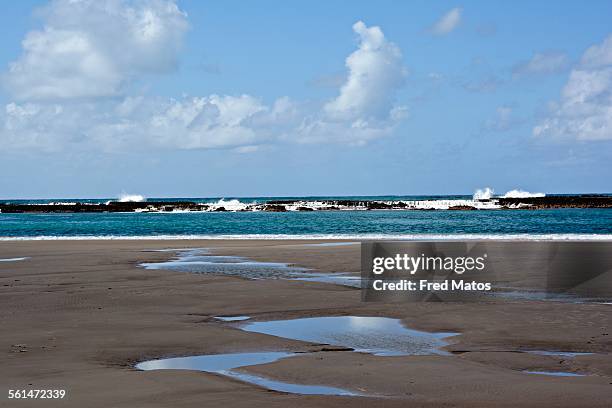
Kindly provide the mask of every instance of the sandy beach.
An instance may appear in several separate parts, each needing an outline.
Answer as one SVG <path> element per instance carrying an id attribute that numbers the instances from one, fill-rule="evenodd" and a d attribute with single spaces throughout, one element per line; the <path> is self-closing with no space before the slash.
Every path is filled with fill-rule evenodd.
<path id="1" fill-rule="evenodd" d="M 612 408 L 612 1 L 531 3 L 391 1 L 331 1 L 31 0 L 3 2 L 0 17 L 0 143 L 0 408 L 515 408 Z"/>
<path id="2" fill-rule="evenodd" d="M 494 299 L 483 303 L 410 303 L 394 304 L 361 302 L 359 289 L 324 283 L 281 280 L 248 280 L 238 277 L 143 269 L 138 264 L 172 259 L 174 253 L 154 250 L 177 248 L 210 248 L 214 254 L 243 256 L 256 261 L 284 262 L 323 272 L 359 272 L 359 245 L 313 246 L 314 241 L 209 240 L 205 241 L 108 240 L 104 241 L 13 241 L 0 243 L 0 259 L 28 257 L 22 261 L 0 262 L 0 342 L 2 347 L 1 406 L 116 407 L 335 407 L 351 405 L 375 407 L 489 407 L 493 406 L 574 407 L 607 407 L 612 396 L 612 312 L 611 305 Z M 455 332 L 460 334 L 449 339 L 448 355 L 383 357 L 348 351 L 329 351 L 325 346 L 239 330 L 235 324 L 213 319 L 220 315 L 248 315 L 255 321 L 320 316 L 381 316 L 399 318 L 407 328 L 436 332 Z M 299 395 L 272 391 L 216 374 L 181 370 L 139 371 L 133 366 L 138 362 L 158 358 L 248 351 L 286 351 L 311 353 L 273 363 L 250 367 L 246 371 L 279 380 L 304 384 L 327 385 L 352 390 L 366 396 L 358 397 Z M 8 389 L 65 388 L 67 396 L 60 400 L 7 400 Z M 526 353 L 520 350 L 558 350 L 593 353 L 572 358 Z M 560 371 L 589 374 L 578 378 L 527 374 L 522 371 Z"/>

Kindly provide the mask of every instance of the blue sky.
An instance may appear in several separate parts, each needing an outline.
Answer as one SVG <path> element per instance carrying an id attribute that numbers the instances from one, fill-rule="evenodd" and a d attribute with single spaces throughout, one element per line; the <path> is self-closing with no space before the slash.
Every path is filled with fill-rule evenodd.
<path id="1" fill-rule="evenodd" d="M 467 194 L 488 185 L 500 193 L 516 188 L 551 193 L 612 191 L 612 36 L 610 2 L 500 2 L 387 2 L 186 1 L 146 0 L 135 2 L 114 0 L 106 2 L 13 2 L 3 5 L 0 56 L 2 90 L 0 94 L 0 198 L 69 197 L 112 197 L 124 192 L 149 196 L 249 196 L 387 194 Z"/>

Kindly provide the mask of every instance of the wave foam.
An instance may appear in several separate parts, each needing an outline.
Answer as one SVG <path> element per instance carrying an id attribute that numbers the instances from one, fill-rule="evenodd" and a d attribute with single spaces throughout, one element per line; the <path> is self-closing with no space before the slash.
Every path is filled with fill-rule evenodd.
<path id="1" fill-rule="evenodd" d="M 146 199 L 143 195 L 133 194 L 122 193 L 118 198 L 119 203 L 120 202 L 142 202 L 146 201 Z"/>
<path id="2" fill-rule="evenodd" d="M 226 200 L 222 198 L 218 201 L 210 205 L 210 210 L 214 211 L 215 209 L 223 208 L 227 211 L 240 211 L 245 210 L 250 206 L 247 204 L 242 202 L 237 199 Z"/>
<path id="3" fill-rule="evenodd" d="M 541 197 L 545 197 L 545 193 L 533 193 L 526 191 L 518 189 L 514 189 L 514 190 L 509 191 L 500 198 L 524 198 Z"/>
<path id="4" fill-rule="evenodd" d="M 575 240 L 580 241 L 584 240 L 599 241 L 612 241 L 612 234 L 556 234 L 551 234 L 313 234 L 309 235 L 305 234 L 239 234 L 233 235 L 229 234 L 211 235 L 156 235 L 134 236 L 103 235 L 93 236 L 32 236 L 10 237 L 0 237 L 0 241 L 32 241 L 55 240 L 77 241 L 84 240 L 359 240 L 393 240 L 420 241 L 489 240 L 498 240 L 551 241 L 570 241 Z"/>
<path id="5" fill-rule="evenodd" d="M 519 189 L 514 189 L 507 192 L 503 195 L 499 196 L 494 196 L 494 190 L 488 186 L 483 189 L 477 189 L 473 195 L 473 200 L 490 200 L 494 198 L 524 198 L 543 197 L 547 196 L 543 193 L 534 193 L 527 191 Z"/>
<path id="6" fill-rule="evenodd" d="M 488 200 L 492 198 L 493 198 L 494 193 L 493 189 L 489 187 L 485 187 L 484 189 L 477 189 L 473 195 L 473 200 Z"/>

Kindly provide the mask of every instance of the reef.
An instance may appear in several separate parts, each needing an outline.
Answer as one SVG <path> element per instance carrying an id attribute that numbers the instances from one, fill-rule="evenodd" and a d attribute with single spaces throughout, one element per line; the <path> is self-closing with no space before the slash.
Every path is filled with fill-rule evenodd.
<path id="1" fill-rule="evenodd" d="M 339 199 L 321 200 L 267 200 L 248 202 L 241 202 L 237 200 L 211 202 L 189 201 L 150 201 L 128 202 L 115 201 L 99 202 L 56 202 L 42 203 L 0 202 L 0 213 L 7 213 L 131 213 L 160 212 L 164 213 L 181 212 L 234 212 L 253 211 L 274 212 L 351 210 L 356 211 L 397 210 L 452 210 L 459 211 L 519 209 L 536 210 L 563 208 L 612 208 L 612 195 L 550 195 L 542 197 L 467 199 L 437 197 L 432 199 L 418 200 L 362 200 Z"/>

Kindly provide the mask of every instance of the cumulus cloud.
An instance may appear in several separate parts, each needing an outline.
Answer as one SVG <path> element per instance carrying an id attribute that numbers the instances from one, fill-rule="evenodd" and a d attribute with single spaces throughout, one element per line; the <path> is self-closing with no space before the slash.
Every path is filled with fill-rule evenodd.
<path id="1" fill-rule="evenodd" d="M 456 29 L 459 25 L 461 21 L 462 15 L 462 8 L 457 7 L 450 10 L 446 13 L 437 21 L 433 24 L 430 30 L 433 34 L 438 35 L 445 35 L 451 32 Z"/>
<path id="2" fill-rule="evenodd" d="M 249 123 L 255 116 L 266 114 L 268 108 L 255 98 L 247 95 L 235 96 L 210 95 L 206 97 L 186 97 L 179 99 L 127 97 L 120 102 L 62 104 L 10 103 L 6 108 L 3 133 L 13 147 L 28 148 L 34 147 L 48 151 L 52 151 L 84 143 L 108 151 L 149 148 L 198 149 L 209 148 L 222 148 L 245 146 L 262 141 L 265 137 L 263 126 L 258 133 Z"/>
<path id="3" fill-rule="evenodd" d="M 251 118 L 267 109 L 260 101 L 250 95 L 232 96 L 224 96 L 212 95 L 207 97 L 188 98 L 182 101 L 172 101 L 160 109 L 158 103 L 152 107 L 158 110 L 150 115 L 151 119 L 143 124 L 139 123 L 143 136 L 152 137 L 154 142 L 163 147 L 178 147 L 183 149 L 233 147 L 249 145 L 261 139 L 262 135 L 257 133 L 248 123 Z"/>
<path id="4" fill-rule="evenodd" d="M 376 26 L 368 28 L 363 22 L 359 21 L 353 25 L 353 29 L 360 39 L 359 48 L 346 58 L 346 66 L 349 72 L 347 80 L 340 89 L 340 94 L 324 106 L 325 111 L 330 117 L 342 119 L 352 119 L 372 117 L 381 118 L 388 116 L 393 104 L 394 90 L 403 83 L 405 72 L 401 60 L 402 56 L 398 47 L 392 43 L 388 42 L 380 28 Z"/>
<path id="5" fill-rule="evenodd" d="M 318 104 L 296 101 L 284 96 L 268 104 L 253 95 L 213 95 L 173 98 L 136 94 L 132 85 L 146 74 L 170 72 L 176 67 L 182 39 L 188 26 L 187 17 L 172 0 L 145 0 L 134 2 L 127 0 L 56 0 L 43 10 L 43 28 L 26 34 L 21 57 L 11 64 L 3 79 L 13 98 L 0 113 L 0 141 L 8 148 L 38 149 L 48 151 L 67 149 L 96 149 L 106 151 L 118 151 L 152 149 L 208 149 L 227 148 L 243 153 L 255 151 L 261 145 L 279 141 L 316 143 L 331 142 L 359 145 L 389 134 L 406 115 L 406 108 L 395 104 L 395 91 L 403 84 L 405 73 L 399 48 L 387 40 L 379 27 L 369 27 L 358 21 L 353 28 L 359 39 L 358 47 L 346 60 L 347 73 L 336 97 Z"/>
<path id="6" fill-rule="evenodd" d="M 305 119 L 297 130 L 302 141 L 317 141 L 331 139 L 361 144 L 389 133 L 399 121 L 406 116 L 407 108 L 395 104 L 396 90 L 402 86 L 407 72 L 403 65 L 401 52 L 397 46 L 386 39 L 379 26 L 367 27 L 361 20 L 352 26 L 359 39 L 358 49 L 348 56 L 345 62 L 348 75 L 337 96 L 325 104 L 320 114 Z"/>
<path id="7" fill-rule="evenodd" d="M 17 100 L 57 100 L 61 99 L 107 97 L 119 94 L 127 81 L 137 75 L 149 73 L 164 73 L 176 68 L 178 55 L 183 36 L 188 27 L 186 14 L 181 11 L 173 1 L 155 0 L 134 3 L 122 0 L 97 1 L 93 0 L 55 0 L 41 11 L 43 28 L 28 33 L 22 43 L 23 52 L 19 59 L 12 63 L 3 79 L 4 85 Z"/>
<path id="8" fill-rule="evenodd" d="M 612 35 L 610 35 L 602 42 L 604 43 L 598 45 L 594 45 L 588 48 L 585 52 L 581 60 L 582 66 L 589 68 L 595 68 L 608 67 L 612 66 Z"/>
<path id="9" fill-rule="evenodd" d="M 553 74 L 565 71 L 569 65 L 569 58 L 565 53 L 553 51 L 549 51 L 549 52 L 535 53 L 531 59 L 520 63 L 515 66 L 512 71 L 515 77 L 524 76 Z"/>
<path id="10" fill-rule="evenodd" d="M 571 72 L 569 78 L 562 91 L 560 100 L 551 104 L 550 114 L 541 123 L 534 127 L 533 134 L 538 137 L 548 137 L 568 139 L 575 139 L 583 141 L 612 140 L 612 34 L 600 44 L 594 45 L 586 50 L 579 63 Z"/>
<path id="11" fill-rule="evenodd" d="M 406 107 L 397 107 L 392 109 L 387 120 L 375 120 L 357 119 L 353 121 L 336 121 L 324 116 L 322 118 L 316 117 L 305 117 L 302 123 L 296 130 L 298 137 L 298 141 L 304 143 L 322 143 L 337 142 L 346 143 L 350 145 L 361 146 L 372 140 L 380 138 L 388 135 L 395 129 L 399 122 L 407 117 L 408 113 Z"/>

